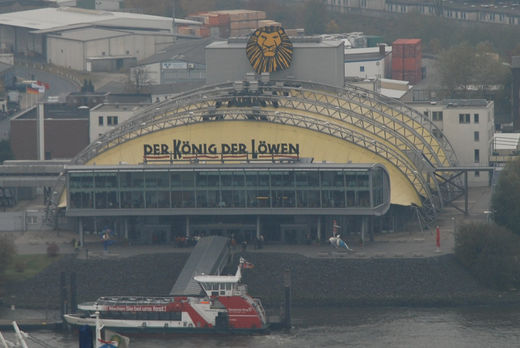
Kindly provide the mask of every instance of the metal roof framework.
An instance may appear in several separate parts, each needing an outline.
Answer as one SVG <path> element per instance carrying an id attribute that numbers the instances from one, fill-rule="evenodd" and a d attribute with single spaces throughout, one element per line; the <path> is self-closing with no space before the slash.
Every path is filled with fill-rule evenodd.
<path id="1" fill-rule="evenodd" d="M 80 153 L 74 160 L 74 164 L 84 164 L 101 153 L 138 137 L 165 129 L 200 123 L 238 121 L 267 122 L 303 128 L 339 138 L 369 150 L 393 164 L 411 183 L 423 200 L 422 212 L 426 223 L 431 222 L 443 203 L 443 196 L 450 192 L 442 192 L 433 173 L 433 168 L 455 166 L 456 158 L 452 148 L 445 138 L 439 139 L 433 136 L 433 130 L 437 128 L 429 119 L 404 104 L 358 87 L 350 86 L 339 88 L 314 83 L 289 80 L 291 81 L 273 81 L 262 85 L 259 81 L 232 82 L 204 87 L 181 94 L 172 99 L 157 103 L 145 109 L 139 114 L 103 136 Z"/>

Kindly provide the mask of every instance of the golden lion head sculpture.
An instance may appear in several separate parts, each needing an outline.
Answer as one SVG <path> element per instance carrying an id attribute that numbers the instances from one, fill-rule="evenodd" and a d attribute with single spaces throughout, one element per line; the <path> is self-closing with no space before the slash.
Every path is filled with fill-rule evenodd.
<path id="1" fill-rule="evenodd" d="M 290 66 L 292 59 L 293 46 L 288 36 L 282 27 L 276 26 L 265 26 L 257 29 L 250 37 L 247 43 L 246 54 L 254 70 L 259 74 L 263 72 L 271 72 L 285 70 Z"/>

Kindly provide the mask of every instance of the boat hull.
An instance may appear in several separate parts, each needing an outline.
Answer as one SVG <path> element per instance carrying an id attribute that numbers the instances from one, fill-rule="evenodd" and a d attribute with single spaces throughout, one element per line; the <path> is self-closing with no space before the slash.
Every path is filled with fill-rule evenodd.
<path id="1" fill-rule="evenodd" d="M 119 321 L 103 320 L 102 322 L 103 328 L 111 330 L 123 334 L 131 336 L 164 335 L 173 335 L 177 334 L 186 335 L 245 335 L 266 334 L 270 331 L 268 326 L 260 328 L 228 328 L 206 327 L 189 327 L 169 325 L 156 325 L 152 322 L 147 322 L 146 325 L 133 325 L 130 323 L 123 324 Z M 69 325 L 80 327 L 86 325 L 93 327 L 97 326 L 94 318 L 84 318 L 72 315 L 65 315 L 64 318 Z"/>

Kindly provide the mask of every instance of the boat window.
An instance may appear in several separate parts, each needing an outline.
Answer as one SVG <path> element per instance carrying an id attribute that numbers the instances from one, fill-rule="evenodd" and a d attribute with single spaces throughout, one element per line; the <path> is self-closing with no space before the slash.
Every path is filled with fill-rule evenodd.
<path id="1" fill-rule="evenodd" d="M 224 284 L 226 285 L 226 290 L 231 290 L 231 285 L 233 284 L 229 283 Z"/>
<path id="2" fill-rule="evenodd" d="M 179 321 L 181 320 L 181 312 L 169 312 L 169 318 L 170 320 Z"/>
<path id="3" fill-rule="evenodd" d="M 121 312 L 121 319 L 132 320 L 136 319 L 136 312 L 123 312 L 125 311 Z"/>
<path id="4" fill-rule="evenodd" d="M 170 315 L 169 314 L 168 312 L 159 312 L 158 314 L 159 320 L 169 320 Z"/>
<path id="5" fill-rule="evenodd" d="M 212 290 L 218 290 L 218 283 L 213 283 L 212 286 Z"/>

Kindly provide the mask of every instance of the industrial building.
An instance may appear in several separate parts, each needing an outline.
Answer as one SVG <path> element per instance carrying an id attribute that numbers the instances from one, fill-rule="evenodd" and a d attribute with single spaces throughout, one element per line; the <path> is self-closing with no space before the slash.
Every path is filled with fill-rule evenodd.
<path id="1" fill-rule="evenodd" d="M 413 13 L 425 16 L 435 16 L 463 22 L 471 22 L 490 23 L 510 25 L 516 25 L 520 24 L 520 13 L 517 3 L 506 3 L 494 4 L 486 3 L 458 2 L 442 3 L 442 5 L 434 1 L 429 2 L 417 1 L 389 0 L 347 0 L 343 1 L 333 0 L 327 0 L 327 6 L 331 11 L 339 13 L 349 13 L 351 12 L 362 13 L 366 15 L 381 16 L 393 14 L 398 15 Z"/>
<path id="2" fill-rule="evenodd" d="M 133 82 L 137 84 L 150 85 L 164 85 L 187 81 L 201 81 L 205 82 L 206 76 L 205 47 L 209 44 L 214 41 L 211 37 L 204 39 L 178 39 L 175 43 L 164 50 L 146 59 L 140 61 L 138 65 L 131 69 L 130 77 Z"/>
<path id="3" fill-rule="evenodd" d="M 380 44 L 378 47 L 352 48 L 345 49 L 345 77 L 357 77 L 365 79 L 375 79 L 388 78 L 392 77 L 391 62 L 392 64 L 392 46 L 388 46 L 384 44 Z"/>
<path id="4" fill-rule="evenodd" d="M 6 51 L 14 53 L 40 57 L 52 64 L 82 71 L 113 71 L 145 58 L 152 56 L 174 42 L 172 18 L 122 12 L 115 12 L 66 7 L 44 8 L 32 10 L 0 14 L 0 48 Z M 187 20 L 175 19 L 175 24 L 187 24 L 196 25 L 201 23 Z"/>
<path id="5" fill-rule="evenodd" d="M 142 108 L 147 104 L 122 104 L 116 103 L 114 104 L 100 104 L 90 110 L 89 119 L 89 138 L 90 142 L 96 141 L 101 136 L 116 127 L 120 124 L 134 116 Z"/>
<path id="6" fill-rule="evenodd" d="M 43 160 L 72 158 L 86 147 L 89 142 L 88 128 L 89 116 L 89 112 L 88 108 L 80 108 L 63 104 L 49 103 L 27 109 L 16 115 L 10 120 L 10 144 L 15 158 L 19 160 L 33 160 L 38 159 Z"/>
<path id="7" fill-rule="evenodd" d="M 295 58 L 288 70 L 276 72 L 276 78 L 283 79 L 295 79 L 326 84 L 337 87 L 343 87 L 345 75 L 344 66 L 344 47 L 342 41 L 325 41 L 318 37 L 293 37 L 292 40 Z M 210 44 L 206 47 L 206 57 L 207 73 L 206 80 L 207 84 L 212 84 L 230 81 L 242 80 L 247 73 L 251 72 L 251 66 L 246 56 L 247 37 L 242 38 L 231 38 L 225 41 L 217 41 Z"/>

